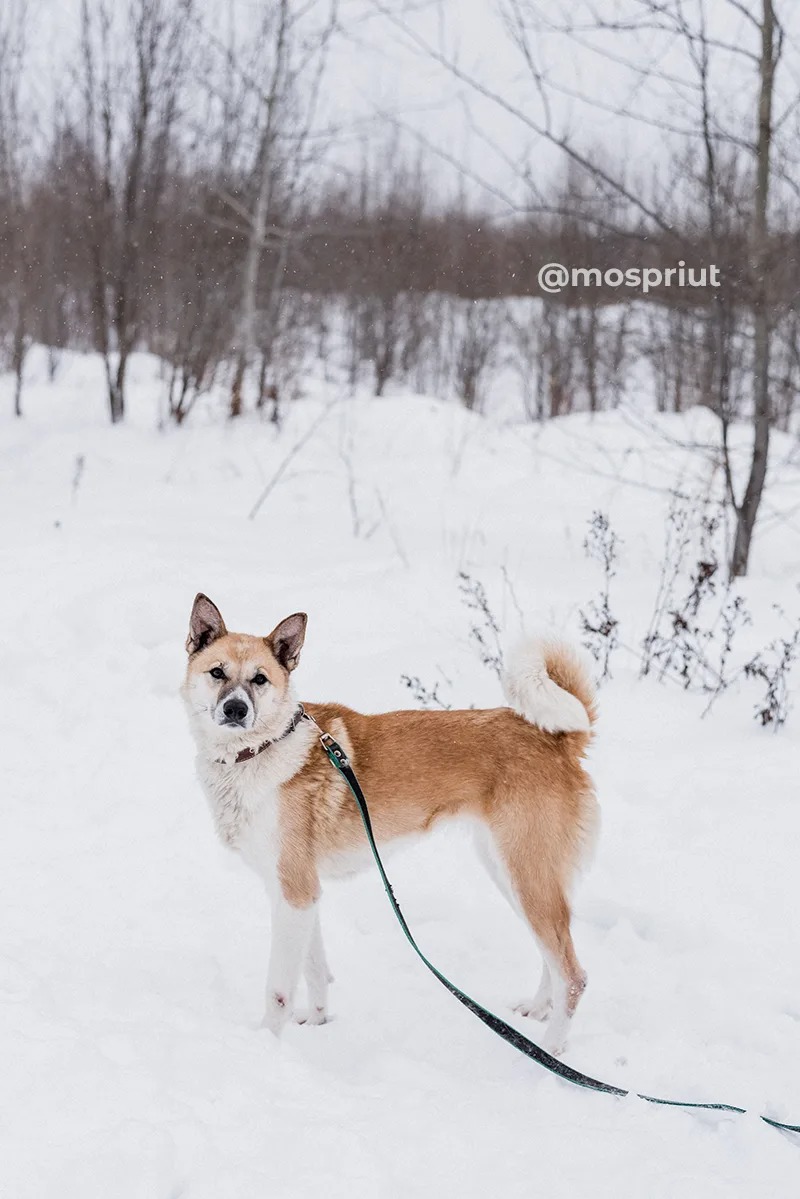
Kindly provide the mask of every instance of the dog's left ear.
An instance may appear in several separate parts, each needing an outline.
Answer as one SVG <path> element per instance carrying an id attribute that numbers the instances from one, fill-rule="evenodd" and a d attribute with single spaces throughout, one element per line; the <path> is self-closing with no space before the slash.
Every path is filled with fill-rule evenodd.
<path id="1" fill-rule="evenodd" d="M 202 593 L 198 593 L 193 604 L 190 620 L 190 628 L 185 647 L 188 654 L 192 655 L 219 638 L 226 635 L 227 631 L 222 616 L 215 604 L 206 596 Z"/>
<path id="2" fill-rule="evenodd" d="M 288 671 L 293 671 L 298 664 L 300 652 L 304 642 L 307 622 L 307 613 L 296 613 L 282 620 L 265 640 L 281 665 Z"/>

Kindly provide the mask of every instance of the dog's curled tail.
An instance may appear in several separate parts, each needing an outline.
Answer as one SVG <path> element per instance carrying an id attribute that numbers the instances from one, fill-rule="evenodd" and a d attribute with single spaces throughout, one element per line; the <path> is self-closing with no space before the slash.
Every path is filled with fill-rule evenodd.
<path id="1" fill-rule="evenodd" d="M 502 677 L 503 691 L 508 704 L 528 721 L 547 732 L 582 733 L 588 736 L 596 718 L 595 689 L 588 665 L 578 647 L 557 639 L 544 637 L 527 639 L 517 644 L 509 656 Z"/>

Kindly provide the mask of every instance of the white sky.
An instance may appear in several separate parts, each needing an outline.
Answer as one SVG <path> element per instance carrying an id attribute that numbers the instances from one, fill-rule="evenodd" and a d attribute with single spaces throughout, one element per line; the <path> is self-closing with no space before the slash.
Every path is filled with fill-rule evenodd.
<path id="1" fill-rule="evenodd" d="M 410 5 L 404 0 L 352 0 L 346 8 L 354 19 L 351 43 L 362 48 L 357 60 L 342 47 L 338 77 L 346 82 L 347 101 L 355 113 L 375 107 L 394 112 L 429 142 L 463 162 L 504 191 L 515 191 L 514 165 L 527 164 L 536 175 L 549 176 L 563 166 L 563 155 L 521 122 L 436 63 L 414 40 L 416 36 L 539 124 L 546 124 L 584 151 L 602 147 L 609 156 L 626 160 L 630 171 L 646 171 L 649 163 L 663 160 L 670 137 L 659 125 L 697 128 L 697 73 L 689 59 L 685 41 L 647 32 L 628 33 L 592 31 L 593 13 L 620 24 L 643 11 L 637 0 L 541 0 L 537 7 L 554 26 L 568 22 L 580 30 L 571 37 L 540 25 L 530 40 L 537 68 L 543 74 L 546 105 L 518 48 L 514 46 L 501 17 L 503 0 L 447 0 L 419 5 L 402 19 L 410 34 L 375 9 L 384 8 L 400 13 Z M 712 84 L 720 125 L 739 136 L 751 132 L 757 91 L 756 65 L 741 54 L 719 48 L 712 55 Z M 757 31 L 730 0 L 684 0 L 682 7 L 695 20 L 702 9 L 711 35 L 733 48 L 754 53 L 758 48 Z M 800 87 L 800 1 L 777 0 L 778 11 L 787 34 L 778 86 L 777 114 L 796 103 Z M 793 112 L 782 127 L 797 141 L 797 116 Z M 647 70 L 649 77 L 624 65 L 625 60 Z M 753 12 L 760 12 L 760 0 L 746 0 Z"/>
<path id="2" fill-rule="evenodd" d="M 452 158 L 504 194 L 522 195 L 515 168 L 523 165 L 544 181 L 563 169 L 564 157 L 513 116 L 457 78 L 414 41 L 415 36 L 540 124 L 546 119 L 544 102 L 518 49 L 514 47 L 499 13 L 504 0 L 339 0 L 343 35 L 337 39 L 328 71 L 322 119 L 344 124 L 347 131 L 333 153 L 344 169 L 356 169 L 364 153 L 377 154 L 377 118 L 384 113 L 399 122 L 410 157 L 424 144 L 440 184 L 452 189 L 465 184 L 447 159 Z M 629 170 L 647 174 L 650 162 L 663 162 L 670 137 L 659 128 L 617 113 L 618 108 L 652 121 L 685 127 L 693 98 L 695 74 L 682 41 L 648 33 L 598 33 L 589 29 L 592 11 L 620 23 L 641 11 L 641 0 L 540 0 L 538 7 L 554 25 L 566 19 L 582 30 L 572 37 L 540 28 L 533 40 L 537 66 L 543 72 L 551 127 L 585 150 L 601 147 L 616 162 L 624 159 Z M 79 0 L 29 0 L 34 34 L 32 39 L 36 66 L 33 81 L 45 104 L 54 80 L 62 78 L 76 36 Z M 721 123 L 738 134 L 749 133 L 757 87 L 753 64 L 739 55 L 717 50 L 713 62 L 713 83 Z M 754 28 L 731 0 L 684 0 L 683 8 L 693 15 L 704 9 L 711 32 L 720 39 L 744 50 L 757 48 Z M 778 13 L 788 32 L 781 71 L 779 112 L 796 100 L 800 87 L 800 0 L 777 0 Z M 223 31 L 232 14 L 241 39 L 257 29 L 264 0 L 197 0 L 208 25 Z M 629 60 L 671 77 L 667 80 L 644 79 L 617 60 Z M 790 114 L 783 127 L 789 143 L 799 143 L 796 114 Z M 465 185 L 470 194 L 492 195 L 474 183 Z M 745 0 L 753 11 L 760 11 L 760 0 Z M 320 11 L 328 0 L 312 0 Z"/>

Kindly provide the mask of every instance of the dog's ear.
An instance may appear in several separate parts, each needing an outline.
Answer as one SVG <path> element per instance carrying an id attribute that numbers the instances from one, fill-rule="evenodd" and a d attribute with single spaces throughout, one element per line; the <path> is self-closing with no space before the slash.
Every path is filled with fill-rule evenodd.
<path id="1" fill-rule="evenodd" d="M 288 671 L 293 671 L 298 664 L 300 652 L 304 642 L 307 622 L 307 615 L 303 613 L 296 613 L 282 620 L 269 635 L 266 640 L 280 664 Z"/>
<path id="2" fill-rule="evenodd" d="M 202 593 L 198 593 L 194 601 L 190 619 L 190 628 L 186 643 L 186 650 L 188 654 L 192 655 L 226 634 L 227 630 L 220 612 L 211 600 Z"/>

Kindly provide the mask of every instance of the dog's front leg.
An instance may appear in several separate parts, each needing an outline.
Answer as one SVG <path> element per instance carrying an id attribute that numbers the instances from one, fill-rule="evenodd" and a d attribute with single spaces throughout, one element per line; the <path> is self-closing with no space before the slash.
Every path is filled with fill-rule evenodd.
<path id="1" fill-rule="evenodd" d="M 293 1002 L 302 969 L 306 959 L 316 918 L 317 900 L 313 900 L 305 906 L 295 905 L 287 899 L 282 887 L 278 887 L 273 897 L 272 908 L 272 934 L 266 991 L 266 1007 L 262 1025 L 278 1035 L 292 1014 Z"/>
<path id="2" fill-rule="evenodd" d="M 308 995 L 308 1012 L 304 1015 L 296 1016 L 298 1022 L 317 1025 L 327 1023 L 327 994 L 329 984 L 332 980 L 324 949 L 319 913 L 319 903 L 315 907 L 315 916 L 304 969 Z"/>

